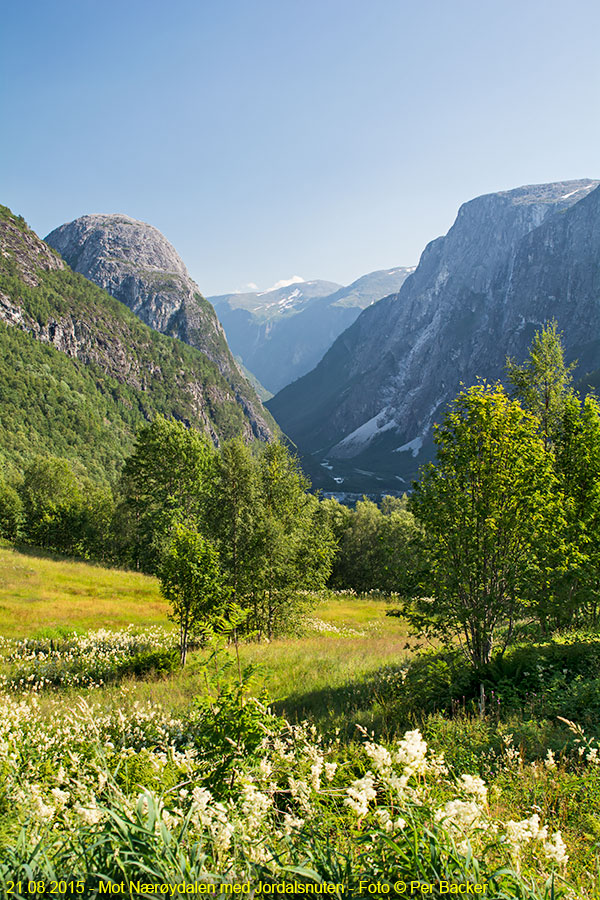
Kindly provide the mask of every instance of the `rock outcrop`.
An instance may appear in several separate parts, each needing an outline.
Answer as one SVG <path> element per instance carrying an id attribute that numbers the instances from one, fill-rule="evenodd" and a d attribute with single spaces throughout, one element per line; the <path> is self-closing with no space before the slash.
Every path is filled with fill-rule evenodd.
<path id="1" fill-rule="evenodd" d="M 75 369 L 85 380 L 93 403 L 97 392 L 103 404 L 118 407 L 117 419 L 123 413 L 130 440 L 140 423 L 159 413 L 177 418 L 206 431 L 216 443 L 237 433 L 249 439 L 256 436 L 269 440 L 276 429 L 271 418 L 257 402 L 262 415 L 253 417 L 239 401 L 237 393 L 230 381 L 207 355 L 173 338 L 154 332 L 120 302 L 84 277 L 75 273 L 57 253 L 5 207 L 0 207 L 0 325 L 8 327 L 0 331 L 0 345 L 8 331 L 22 332 L 75 361 Z M 19 344 L 23 359 L 27 363 L 27 344 Z M 49 384 L 55 383 L 50 361 L 48 372 Z"/>

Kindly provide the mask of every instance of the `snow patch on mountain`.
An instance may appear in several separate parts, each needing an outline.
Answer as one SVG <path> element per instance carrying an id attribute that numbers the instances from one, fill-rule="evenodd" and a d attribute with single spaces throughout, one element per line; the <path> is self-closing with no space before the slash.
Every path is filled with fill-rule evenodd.
<path id="1" fill-rule="evenodd" d="M 423 445 L 423 439 L 421 436 L 417 436 L 410 441 L 399 447 L 394 449 L 393 453 L 398 453 L 411 451 L 413 457 L 416 457 L 419 453 Z"/>
<path id="2" fill-rule="evenodd" d="M 397 424 L 393 418 L 389 419 L 389 407 L 384 407 L 379 413 L 364 423 L 342 439 L 336 446 L 337 450 L 342 449 L 346 450 L 351 447 L 354 449 L 368 446 L 375 437 L 389 430 L 396 428 Z"/>

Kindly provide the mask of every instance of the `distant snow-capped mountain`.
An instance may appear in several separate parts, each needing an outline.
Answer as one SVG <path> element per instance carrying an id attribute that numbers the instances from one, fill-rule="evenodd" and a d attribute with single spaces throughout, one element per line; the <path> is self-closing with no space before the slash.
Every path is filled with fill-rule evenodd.
<path id="1" fill-rule="evenodd" d="M 233 352 L 269 391 L 276 392 L 314 367 L 341 332 L 355 321 L 362 309 L 397 290 L 414 268 L 397 267 L 371 273 L 346 286 L 323 280 L 299 281 L 269 291 L 221 295 L 208 298 L 213 305 L 226 332 L 229 345 Z"/>

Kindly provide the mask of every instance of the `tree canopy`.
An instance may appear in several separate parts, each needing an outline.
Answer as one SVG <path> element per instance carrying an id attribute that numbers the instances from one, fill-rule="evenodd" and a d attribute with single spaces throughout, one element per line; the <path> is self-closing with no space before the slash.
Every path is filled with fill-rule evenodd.
<path id="1" fill-rule="evenodd" d="M 414 614 L 423 626 L 442 636 L 458 636 L 468 657 L 477 667 L 490 661 L 495 644 L 507 645 L 515 622 L 522 615 L 545 573 L 544 568 L 548 548 L 565 524 L 553 462 L 537 432 L 537 420 L 516 402 L 509 399 L 501 386 L 477 385 L 460 393 L 436 434 L 437 462 L 426 467 L 409 504 L 427 533 L 431 565 L 423 588 L 431 598 L 418 602 Z"/>

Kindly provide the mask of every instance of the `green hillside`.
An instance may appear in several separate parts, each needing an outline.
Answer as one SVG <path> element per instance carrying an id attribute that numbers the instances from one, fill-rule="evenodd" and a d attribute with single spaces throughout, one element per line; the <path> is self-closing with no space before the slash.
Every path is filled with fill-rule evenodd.
<path id="1" fill-rule="evenodd" d="M 113 480 L 125 456 L 130 452 L 136 429 L 157 414 L 171 416 L 209 432 L 215 442 L 240 433 L 252 437 L 252 425 L 219 370 L 204 354 L 143 324 L 129 309 L 83 277 L 71 271 L 61 258 L 5 207 L 0 207 L 0 464 L 6 471 L 18 470 L 37 453 L 51 454 L 82 462 L 93 477 Z"/>

